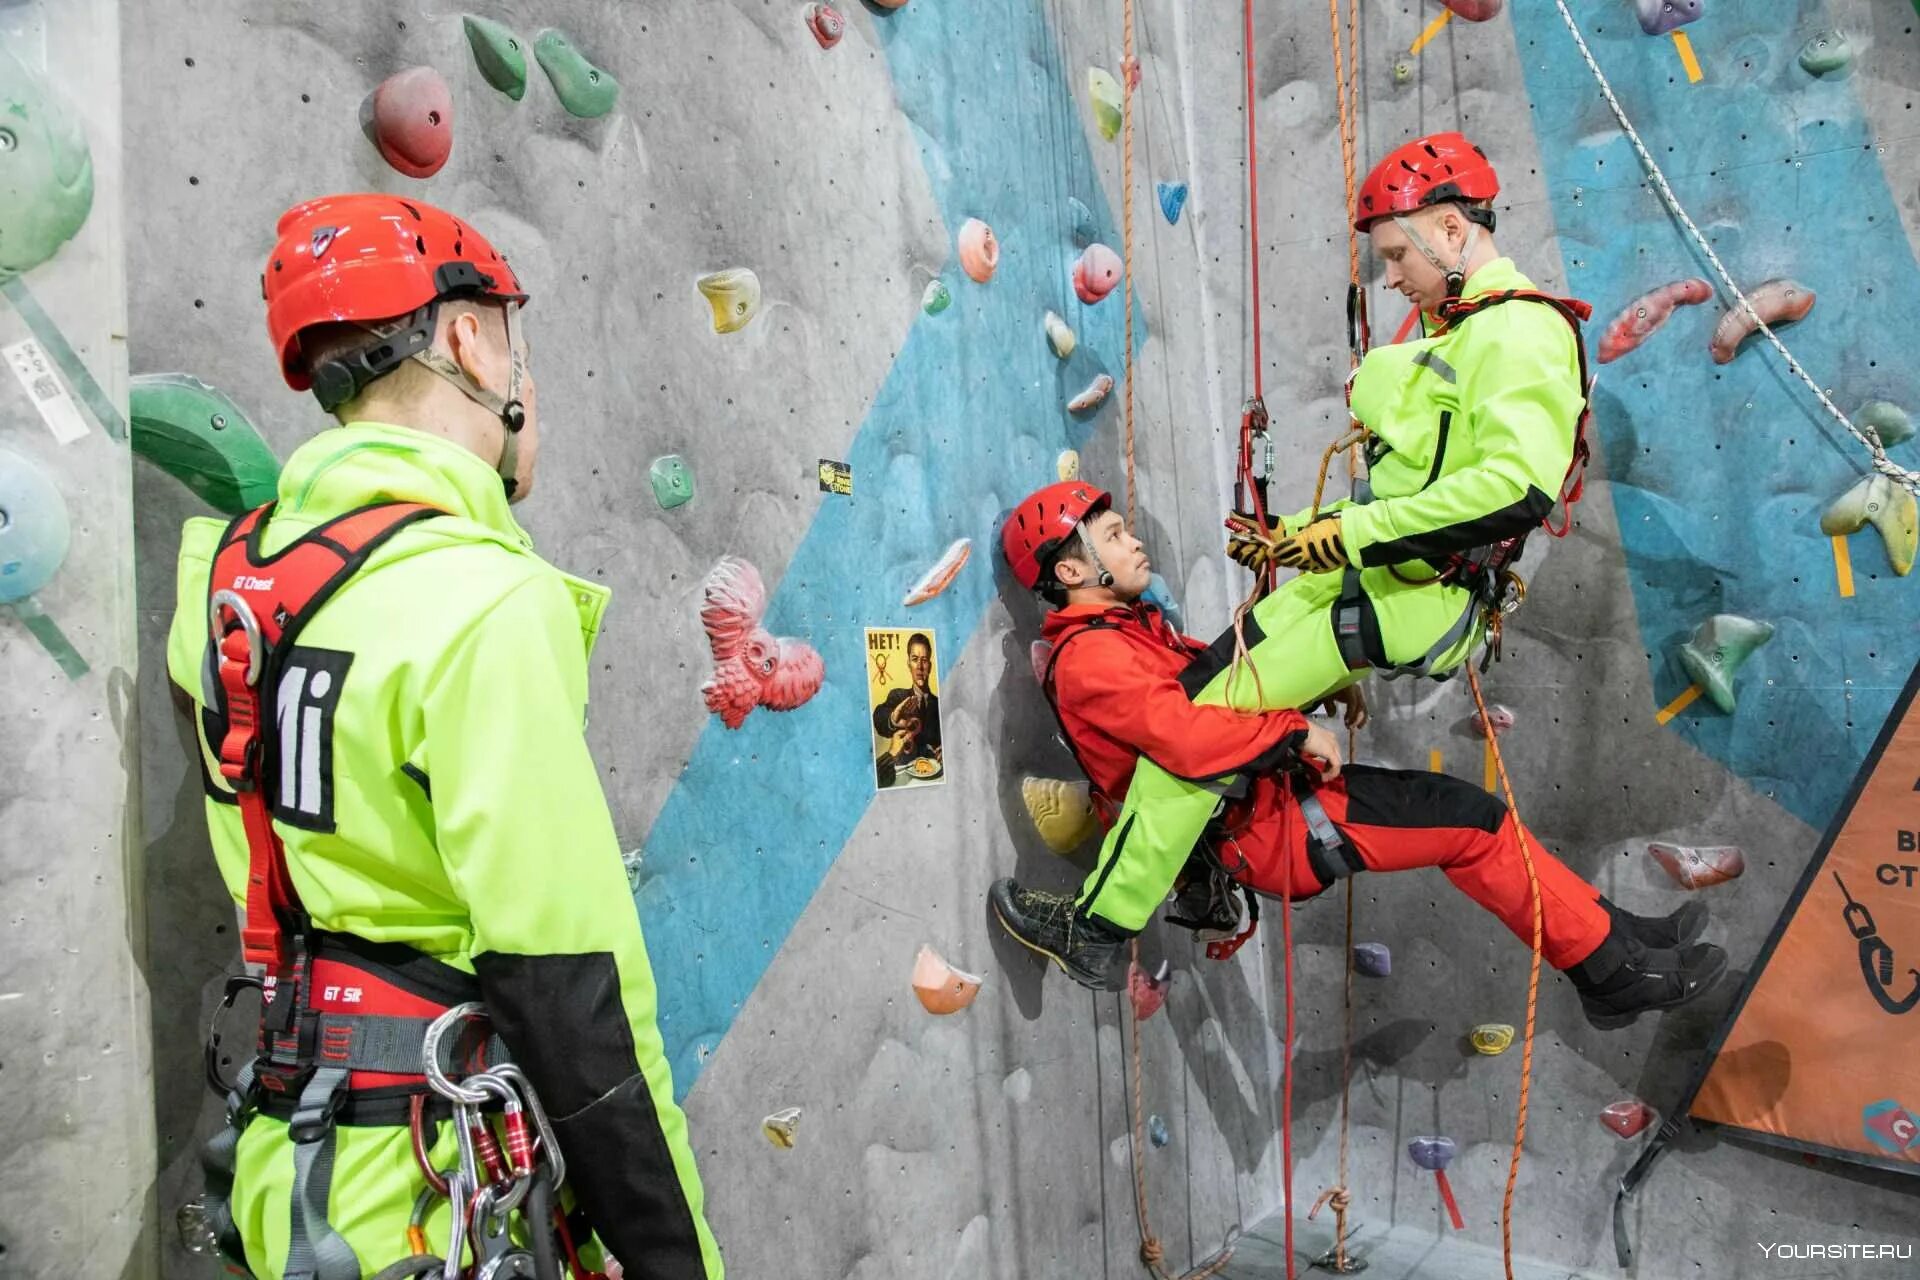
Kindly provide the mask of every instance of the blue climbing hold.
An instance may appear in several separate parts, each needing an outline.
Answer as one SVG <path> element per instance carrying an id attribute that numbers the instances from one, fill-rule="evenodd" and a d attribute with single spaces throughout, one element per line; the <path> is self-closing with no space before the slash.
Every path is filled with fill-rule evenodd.
<path id="1" fill-rule="evenodd" d="M 1367 976 L 1386 977 L 1391 974 L 1391 953 L 1386 943 L 1356 943 L 1353 948 L 1353 963 L 1356 971 Z"/>
<path id="2" fill-rule="evenodd" d="M 1093 216 L 1088 206 L 1075 197 L 1069 197 L 1068 204 L 1071 221 L 1071 234 L 1075 245 L 1084 248 L 1094 242 L 1097 238 Z"/>
<path id="3" fill-rule="evenodd" d="M 1148 1125 L 1149 1138 L 1153 1147 L 1160 1148 L 1167 1146 L 1170 1141 L 1170 1137 L 1166 1124 L 1162 1117 L 1157 1114 L 1149 1116 Z"/>
<path id="4" fill-rule="evenodd" d="M 52 479 L 24 456 L 0 448 L 0 604 L 16 603 L 35 593 L 51 579 L 66 557 L 72 535 L 66 503 Z"/>
<path id="5" fill-rule="evenodd" d="M 1156 572 L 1151 574 L 1149 585 L 1143 597 L 1146 601 L 1158 607 L 1169 623 L 1176 631 L 1184 631 L 1182 611 L 1168 584 L 1162 575 Z"/>
<path id="6" fill-rule="evenodd" d="M 1179 220 L 1188 196 L 1188 183 L 1156 183 L 1156 189 L 1161 209 L 1169 224 L 1177 224 Z"/>

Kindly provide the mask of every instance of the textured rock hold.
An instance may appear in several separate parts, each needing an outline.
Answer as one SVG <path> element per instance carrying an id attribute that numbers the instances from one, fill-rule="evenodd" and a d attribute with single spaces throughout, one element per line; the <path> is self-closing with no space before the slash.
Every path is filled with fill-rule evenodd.
<path id="1" fill-rule="evenodd" d="M 1457 1146 L 1453 1138 L 1442 1136 L 1419 1136 L 1408 1142 L 1408 1153 L 1413 1162 L 1421 1169 L 1436 1172 L 1444 1171 L 1451 1163 L 1457 1154 Z"/>
<path id="2" fill-rule="evenodd" d="M 960 538 L 951 543 L 939 559 L 914 585 L 902 600 L 904 606 L 915 606 L 935 598 L 950 586 L 970 558 L 971 542 L 969 538 Z"/>
<path id="3" fill-rule="evenodd" d="M 664 455 L 655 459 L 650 466 L 649 477 L 653 493 L 660 508 L 669 510 L 684 504 L 694 498 L 694 479 L 683 458 L 676 455 Z"/>
<path id="4" fill-rule="evenodd" d="M 1056 458 L 1056 476 L 1061 481 L 1069 481 L 1079 477 L 1081 466 L 1080 456 L 1076 450 L 1067 449 L 1060 452 Z"/>
<path id="5" fill-rule="evenodd" d="M 802 1108 L 794 1107 L 776 1112 L 766 1117 L 762 1123 L 763 1134 L 772 1145 L 784 1150 L 794 1148 L 799 1122 L 802 1116 Z"/>
<path id="6" fill-rule="evenodd" d="M 1499 737 L 1512 728 L 1515 723 L 1515 715 L 1511 709 L 1499 704 L 1490 704 L 1487 708 L 1487 714 L 1484 721 L 1478 709 L 1472 715 L 1469 722 L 1473 732 L 1484 739 L 1490 737 Z"/>
<path id="7" fill-rule="evenodd" d="M 845 24 L 843 16 L 829 4 L 817 2 L 808 4 L 804 11 L 804 21 L 809 31 L 822 49 L 830 49 L 837 45 L 844 36 Z"/>
<path id="8" fill-rule="evenodd" d="M 1470 1031 L 1469 1040 L 1476 1052 L 1488 1056 L 1496 1056 L 1506 1051 L 1511 1045 L 1515 1035 L 1515 1028 L 1509 1024 L 1479 1024 Z"/>
<path id="9" fill-rule="evenodd" d="M 1104 244 L 1093 243 L 1084 250 L 1073 269 L 1073 283 L 1076 294 L 1083 304 L 1095 304 L 1107 297 L 1122 280 L 1123 264 L 1118 254 Z"/>
<path id="10" fill-rule="evenodd" d="M 394 74 L 378 85 L 372 97 L 371 126 L 374 140 L 384 159 L 397 171 L 412 178 L 428 178 L 443 168 L 453 146 L 453 109 L 450 89 L 437 70 L 420 65 Z"/>
<path id="11" fill-rule="evenodd" d="M 1135 1019 L 1142 1022 L 1151 1019 L 1163 1006 L 1171 981 L 1169 963 L 1163 959 L 1156 973 L 1150 974 L 1136 962 L 1130 962 L 1128 976 L 1128 992 Z"/>
<path id="12" fill-rule="evenodd" d="M 1022 780 L 1022 799 L 1037 832 L 1052 851 L 1062 854 L 1071 852 L 1098 832 L 1099 826 L 1090 798 L 1089 785 L 1084 781 L 1070 781 L 1029 776 Z"/>
<path id="13" fill-rule="evenodd" d="M 515 32 L 499 22 L 473 14 L 463 15 L 463 28 L 476 64 L 486 82 L 516 102 L 524 99 L 527 83 L 527 62 L 524 48 Z"/>
<path id="14" fill-rule="evenodd" d="M 1809 314 L 1816 301 L 1816 293 L 1795 280 L 1773 279 L 1747 292 L 1754 311 L 1771 328 L 1799 321 Z M 1731 363 L 1735 358 L 1742 342 L 1759 329 L 1752 317 L 1744 307 L 1737 305 L 1724 314 L 1716 327 L 1710 345 L 1713 360 L 1719 364 Z"/>
<path id="15" fill-rule="evenodd" d="M 220 391 L 185 373 L 139 374 L 130 381 L 129 412 L 132 451 L 166 471 L 214 509 L 234 516 L 275 499 L 280 464 L 242 410 Z"/>
<path id="16" fill-rule="evenodd" d="M 1178 223 L 1188 197 L 1188 183 L 1156 183 L 1156 192 L 1161 210 L 1168 223 L 1173 226 Z"/>
<path id="17" fill-rule="evenodd" d="M 749 268 L 732 268 L 700 277 L 695 283 L 710 305 L 715 333 L 723 334 L 732 333 L 744 329 L 758 312 L 762 301 L 761 286 L 756 274 Z"/>
<path id="18" fill-rule="evenodd" d="M 1717 707 L 1730 714 L 1735 710 L 1734 677 L 1753 652 L 1770 640 L 1775 631 L 1771 624 L 1734 615 L 1719 614 L 1712 617 L 1698 627 L 1690 640 L 1678 648 L 1678 657 L 1681 665 L 1692 682 L 1700 687 Z"/>
<path id="19" fill-rule="evenodd" d="M 1044 314 L 1043 328 L 1051 349 L 1058 359 L 1064 360 L 1071 356 L 1077 345 L 1077 337 L 1071 327 L 1056 313 L 1050 310 Z"/>
<path id="20" fill-rule="evenodd" d="M 1157 1114 L 1149 1114 L 1147 1128 L 1151 1146 L 1157 1149 L 1166 1147 L 1170 1141 L 1170 1134 L 1163 1118 Z"/>
<path id="21" fill-rule="evenodd" d="M 22 274 L 48 260 L 81 229 L 90 213 L 94 190 L 93 168 L 86 134 L 80 121 L 40 78 L 4 47 L 0 47 L 0 190 L 0 279 Z"/>
<path id="22" fill-rule="evenodd" d="M 1738 878 L 1745 871 L 1745 859 L 1742 850 L 1733 846 L 1695 847 L 1650 841 L 1647 852 L 1681 887 L 1692 890 L 1710 887 Z"/>
<path id="23" fill-rule="evenodd" d="M 1649 35 L 1666 35 L 1678 28 L 1699 19 L 1703 13 L 1703 0 L 1635 0 L 1636 13 L 1643 32 Z"/>
<path id="24" fill-rule="evenodd" d="M 1084 413 L 1092 411 L 1104 402 L 1114 387 L 1114 380 L 1111 375 L 1103 373 L 1098 375 L 1077 395 L 1068 401 L 1066 408 L 1073 413 Z"/>
<path id="25" fill-rule="evenodd" d="M 1096 66 L 1088 71 L 1089 96 L 1096 126 L 1104 139 L 1111 141 L 1119 133 L 1123 120 L 1122 89 L 1112 74 Z"/>
<path id="26" fill-rule="evenodd" d="M 984 284 L 992 278 L 997 268 L 1000 250 L 998 240 L 989 226 L 978 218 L 969 218 L 962 226 L 957 238 L 958 251 L 964 273 L 975 282 Z"/>
<path id="27" fill-rule="evenodd" d="M 707 708 L 732 729 L 737 729 L 756 706 L 782 712 L 800 707 L 817 693 L 824 679 L 824 664 L 817 651 L 801 640 L 772 636 L 761 623 L 768 602 L 764 584 L 755 566 L 739 557 L 725 556 L 715 566 L 704 583 L 701 620 L 708 637 L 715 670 L 700 688 Z"/>
<path id="28" fill-rule="evenodd" d="M 1636 1100 L 1623 1100 L 1609 1105 L 1601 1110 L 1598 1117 L 1603 1125 L 1622 1139 L 1631 1139 L 1646 1129 L 1656 1117 L 1654 1111 L 1643 1102 Z"/>
<path id="29" fill-rule="evenodd" d="M 921 303 L 923 311 L 929 315 L 936 315 L 948 308 L 951 303 L 951 292 L 943 280 L 937 278 L 929 282 L 923 293 Z"/>
<path id="30" fill-rule="evenodd" d="M 1604 364 L 1618 359 L 1636 349 L 1666 322 L 1677 307 L 1705 303 L 1713 297 L 1713 291 L 1706 279 L 1690 278 L 1663 285 L 1639 297 L 1619 314 L 1607 328 L 1598 349 L 1598 362 Z"/>
<path id="31" fill-rule="evenodd" d="M 534 49 L 536 59 L 552 84 L 563 107 L 571 114 L 580 118 L 599 118 L 612 110 L 618 99 L 619 85 L 612 75 L 596 66 L 582 55 L 565 34 L 549 27 L 536 35 Z"/>
<path id="32" fill-rule="evenodd" d="M 923 945 L 917 953 L 911 983 L 924 1009 L 936 1015 L 948 1015 L 964 1009 L 973 1002 L 982 981 L 980 977 L 954 968 L 929 946 Z"/>
<path id="33" fill-rule="evenodd" d="M 1484 22 L 1492 19 L 1501 12 L 1504 0 L 1441 0 L 1442 4 L 1457 17 L 1469 22 Z"/>
<path id="34" fill-rule="evenodd" d="M 1913 494 L 1887 476 L 1876 473 L 1860 480 L 1830 506 L 1821 518 L 1820 527 L 1828 536 L 1844 536 L 1871 524 L 1883 539 L 1892 567 L 1898 575 L 1905 576 L 1911 572 L 1920 543 L 1920 508 Z"/>
<path id="35" fill-rule="evenodd" d="M 1801 47 L 1798 56 L 1799 65 L 1811 75 L 1822 76 L 1845 69 L 1853 60 L 1853 49 L 1846 34 L 1838 30 L 1826 30 L 1813 35 Z"/>
<path id="36" fill-rule="evenodd" d="M 0 446 L 0 604 L 10 604 L 30 596 L 46 584 L 61 567 L 72 540 L 69 513 L 63 497 L 49 475 L 26 457 Z"/>
<path id="37" fill-rule="evenodd" d="M 1385 943 L 1363 942 L 1353 945 L 1353 966 L 1356 972 L 1369 976 L 1386 977 L 1391 975 L 1391 951 Z"/>

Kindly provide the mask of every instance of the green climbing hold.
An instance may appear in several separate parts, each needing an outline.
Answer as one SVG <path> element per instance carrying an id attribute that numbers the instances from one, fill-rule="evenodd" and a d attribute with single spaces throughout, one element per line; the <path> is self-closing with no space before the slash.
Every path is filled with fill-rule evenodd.
<path id="1" fill-rule="evenodd" d="M 1839 30 L 1826 30 L 1818 33 L 1808 39 L 1799 52 L 1798 60 L 1803 69 L 1816 77 L 1847 68 L 1853 58 L 1853 49 L 1847 36 Z"/>
<path id="2" fill-rule="evenodd" d="M 1118 81 L 1106 70 L 1096 67 L 1088 71 L 1089 96 L 1096 125 L 1104 139 L 1111 141 L 1117 136 L 1123 124 L 1123 95 Z"/>
<path id="3" fill-rule="evenodd" d="M 951 292 L 943 280 L 936 278 L 930 282 L 923 292 L 921 305 L 926 314 L 935 315 L 947 309 L 951 302 Z"/>
<path id="4" fill-rule="evenodd" d="M 1696 629 L 1691 639 L 1678 650 L 1679 661 L 1689 678 L 1722 711 L 1731 714 L 1735 711 L 1734 676 L 1752 653 L 1771 639 L 1775 631 L 1771 624 L 1734 615 L 1714 615 Z"/>
<path id="5" fill-rule="evenodd" d="M 133 450 L 173 476 L 214 509 L 233 516 L 274 500 L 280 464 L 246 416 L 224 393 L 185 373 L 142 374 L 132 379 L 129 399 Z"/>
<path id="6" fill-rule="evenodd" d="M 549 28 L 537 33 L 534 47 L 535 57 L 553 85 L 559 99 L 569 113 L 579 118 L 597 118 L 608 113 L 618 100 L 619 86 L 614 77 L 590 63 L 561 31 Z"/>
<path id="7" fill-rule="evenodd" d="M 52 94 L 44 80 L 0 46 L 0 280 L 23 274 L 53 257 L 83 226 L 91 209 L 94 186 L 90 152 L 84 129 L 76 116 Z"/>
<path id="8" fill-rule="evenodd" d="M 527 62 L 521 42 L 513 31 L 497 21 L 469 14 L 462 17 L 465 34 L 476 63 L 484 79 L 492 86 L 516 102 L 524 97 L 527 81 Z"/>
<path id="9" fill-rule="evenodd" d="M 694 479 L 684 460 L 677 455 L 663 455 L 652 462 L 649 475 L 654 495 L 661 508 L 670 510 L 686 503 L 694 497 Z"/>
<path id="10" fill-rule="evenodd" d="M 1916 433 L 1911 417 L 1898 405 L 1885 401 L 1872 401 L 1863 405 L 1856 416 L 1859 425 L 1872 427 L 1878 434 L 1883 447 L 1891 447 L 1911 439 Z"/>

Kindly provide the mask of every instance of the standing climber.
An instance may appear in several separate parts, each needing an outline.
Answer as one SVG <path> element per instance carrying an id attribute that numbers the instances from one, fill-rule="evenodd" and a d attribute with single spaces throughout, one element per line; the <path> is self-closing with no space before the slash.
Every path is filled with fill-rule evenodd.
<path id="1" fill-rule="evenodd" d="M 541 431 L 520 316 L 527 298 L 508 263 L 470 224 L 416 200 L 366 193 L 313 200 L 285 213 L 263 277 L 269 332 L 286 380 L 339 419 L 287 459 L 275 502 L 226 524 L 201 517 L 185 524 L 168 658 L 170 677 L 195 703 L 215 859 L 246 920 L 244 959 L 266 970 L 258 1054 L 231 1083 L 229 1130 L 209 1146 L 208 1224 L 224 1252 L 256 1276 L 352 1280 L 466 1233 L 505 1247 L 494 1217 L 432 1199 L 428 1179 L 462 1167 L 460 1143 L 422 1073 L 422 1028 L 443 1009 L 478 1000 L 492 1031 L 461 1069 L 516 1063 L 553 1122 L 552 1140 L 513 1228 L 551 1271 L 554 1223 L 525 1208 L 558 1191 L 577 1200 L 575 1243 L 594 1259 L 590 1228 L 634 1280 L 718 1280 L 724 1269 L 703 1215 L 703 1191 L 655 1021 L 656 993 L 609 813 L 583 733 L 588 659 L 609 594 L 544 562 L 509 508 L 532 490 Z M 565 1186 L 549 1185 L 563 1155 Z"/>
<path id="2" fill-rule="evenodd" d="M 1369 431 L 1368 474 L 1354 498 L 1267 522 L 1240 512 L 1230 519 L 1230 555 L 1258 573 L 1285 566 L 1305 571 L 1260 599 L 1243 622 L 1245 659 L 1235 664 L 1236 637 L 1224 634 L 1184 678 L 1198 702 L 1248 709 L 1304 708 L 1349 688 L 1370 673 L 1446 678 L 1484 641 L 1486 617 L 1509 603 L 1509 568 L 1527 534 L 1547 518 L 1559 500 L 1577 498 L 1587 381 L 1579 324 L 1590 312 L 1584 303 L 1541 295 L 1492 241 L 1498 180 L 1483 152 L 1458 133 L 1416 139 L 1386 156 L 1358 191 L 1352 217 L 1385 265 L 1385 283 L 1415 304 L 1431 332 L 1417 340 L 1373 349 L 1351 379 L 1351 415 Z M 1123 857 L 1165 893 L 1220 802 L 1220 787 L 1183 779 L 1147 759 L 1141 765 L 1100 857 L 1104 865 Z M 1107 905 L 1092 891 L 1081 906 L 1105 914 Z"/>
<path id="3" fill-rule="evenodd" d="M 1030 889 L 1004 878 L 990 890 L 991 906 L 1004 929 L 1086 986 L 1104 987 L 1126 940 L 1143 929 L 1175 880 L 1147 861 L 1129 856 L 1130 794 L 1147 766 L 1229 796 L 1222 814 L 1193 849 L 1202 881 L 1216 876 L 1264 893 L 1304 899 L 1355 873 L 1439 866 L 1453 883 L 1530 945 L 1534 913 L 1523 838 L 1540 886 L 1544 960 L 1573 981 L 1589 1022 L 1603 1028 L 1625 1026 L 1643 1012 L 1684 1004 L 1709 990 L 1727 968 L 1721 948 L 1694 942 L 1706 925 L 1706 908 L 1694 901 L 1664 919 L 1637 916 L 1613 905 L 1526 832 L 1498 798 L 1450 775 L 1345 765 L 1335 736 L 1294 709 L 1242 712 L 1190 698 L 1210 663 L 1208 646 L 1177 633 L 1155 606 L 1140 600 L 1151 579 L 1148 558 L 1105 492 L 1078 481 L 1048 486 L 1025 499 L 1005 520 L 1001 547 L 1016 580 L 1052 605 L 1042 629 L 1051 649 L 1043 687 L 1066 742 L 1089 779 L 1096 810 L 1120 837 L 1121 857 L 1102 858 L 1078 894 Z"/>

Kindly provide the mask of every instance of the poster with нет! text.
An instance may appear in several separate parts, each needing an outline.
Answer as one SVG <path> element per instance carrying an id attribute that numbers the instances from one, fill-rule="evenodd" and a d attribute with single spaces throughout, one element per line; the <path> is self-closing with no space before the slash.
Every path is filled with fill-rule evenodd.
<path id="1" fill-rule="evenodd" d="M 885 791 L 935 785 L 945 780 L 938 689 L 938 668 L 933 631 L 915 628 L 872 628 L 865 630 L 871 737 L 877 789 Z"/>

